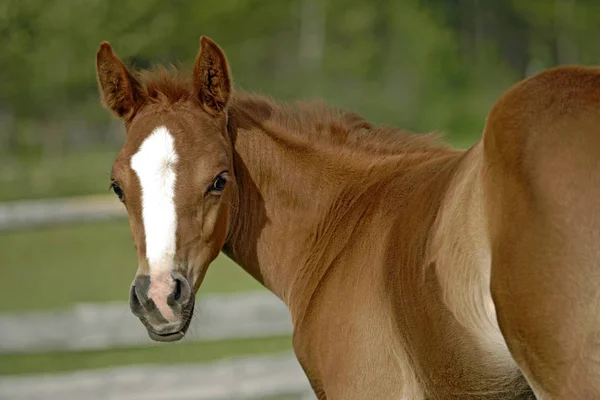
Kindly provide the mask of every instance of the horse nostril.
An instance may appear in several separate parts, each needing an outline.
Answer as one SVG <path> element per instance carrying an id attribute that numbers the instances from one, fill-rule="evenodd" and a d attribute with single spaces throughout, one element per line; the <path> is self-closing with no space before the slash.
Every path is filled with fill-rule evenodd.
<path id="1" fill-rule="evenodd" d="M 175 287 L 173 295 L 173 299 L 176 301 L 178 301 L 180 300 L 182 291 L 181 290 L 181 280 L 179 279 L 175 279 Z"/>
<path id="2" fill-rule="evenodd" d="M 132 285 L 130 288 L 130 300 L 132 304 L 139 304 L 139 300 L 135 289 L 135 285 Z"/>
<path id="3" fill-rule="evenodd" d="M 174 283 L 173 289 L 171 293 L 168 297 L 167 302 L 171 307 L 179 307 L 189 302 L 191 295 L 191 288 L 186 278 L 182 275 L 178 273 L 173 273 L 172 276 Z"/>

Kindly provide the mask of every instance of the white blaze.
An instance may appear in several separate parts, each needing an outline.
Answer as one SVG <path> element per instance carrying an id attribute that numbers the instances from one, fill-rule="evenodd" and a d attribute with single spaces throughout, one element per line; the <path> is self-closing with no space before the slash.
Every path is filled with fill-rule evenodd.
<path id="1" fill-rule="evenodd" d="M 174 193 L 176 178 L 175 164 L 177 163 L 178 157 L 175 150 L 173 137 L 165 126 L 161 126 L 154 129 L 152 133 L 144 140 L 137 152 L 131 159 L 131 167 L 137 175 L 141 185 L 142 193 L 142 215 L 145 232 L 146 252 L 151 274 L 169 271 L 175 254 L 176 246 L 176 232 L 177 222 L 174 198 Z"/>

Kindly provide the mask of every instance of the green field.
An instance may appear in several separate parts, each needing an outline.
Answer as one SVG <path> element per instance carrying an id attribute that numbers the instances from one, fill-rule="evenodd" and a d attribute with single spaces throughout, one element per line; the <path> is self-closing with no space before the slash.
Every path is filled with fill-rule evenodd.
<path id="1" fill-rule="evenodd" d="M 143 348 L 127 348 L 108 350 L 72 352 L 57 352 L 38 354 L 12 355 L 0 355 L 0 375 L 26 374 L 55 372 L 138 364 L 177 364 L 206 362 L 234 357 L 291 351 L 291 338 L 287 336 L 239 340 L 220 341 L 207 343 L 196 342 L 192 343 L 169 343 Z"/>
<path id="2" fill-rule="evenodd" d="M 13 311 L 29 309 L 55 309 L 83 302 L 128 301 L 128 291 L 137 269 L 136 257 L 126 220 L 58 227 L 35 230 L 0 234 L 0 311 Z M 263 287 L 225 256 L 221 255 L 211 265 L 199 294 L 210 292 L 233 292 L 247 290 L 264 290 Z"/>
<path id="3" fill-rule="evenodd" d="M 107 194 L 112 164 L 118 152 L 118 148 L 91 151 L 78 151 L 74 150 L 60 156 L 51 157 L 33 156 L 18 159 L 1 155 L 0 172 L 0 184 L 4 189 L 0 191 L 0 201 L 10 201 L 34 198 L 61 197 L 103 193 Z"/>

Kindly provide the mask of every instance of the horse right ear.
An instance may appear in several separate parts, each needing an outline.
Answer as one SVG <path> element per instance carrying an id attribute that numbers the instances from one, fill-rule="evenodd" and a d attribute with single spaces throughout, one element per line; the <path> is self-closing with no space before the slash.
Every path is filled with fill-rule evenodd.
<path id="1" fill-rule="evenodd" d="M 125 65 L 114 53 L 109 43 L 105 41 L 101 45 L 97 53 L 96 64 L 97 79 L 101 100 L 104 106 L 113 112 L 116 116 L 125 120 L 130 120 L 139 109 L 145 100 L 145 91 L 141 84 L 134 78 Z"/>

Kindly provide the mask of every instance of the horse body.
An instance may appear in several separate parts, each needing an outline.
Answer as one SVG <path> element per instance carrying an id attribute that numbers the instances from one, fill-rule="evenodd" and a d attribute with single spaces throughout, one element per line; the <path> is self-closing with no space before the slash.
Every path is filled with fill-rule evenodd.
<path id="1" fill-rule="evenodd" d="M 575 224 L 575 210 L 596 207 L 583 196 L 588 184 L 600 183 L 594 151 L 580 143 L 594 143 L 588 134 L 597 128 L 578 109 L 596 117 L 592 109 L 555 101 L 567 92 L 567 99 L 588 95 L 590 81 L 599 82 L 597 71 L 562 69 L 553 74 L 588 83 L 572 94 L 569 83 L 549 90 L 543 78 L 532 78 L 533 87 L 516 88 L 497 103 L 488 120 L 483 140 L 465 152 L 442 147 L 431 137 L 373 125 L 355 114 L 312 103 L 283 106 L 260 96 L 231 92 L 228 68 L 220 48 L 204 37 L 191 82 L 161 72 L 143 76 L 140 83 L 104 44 L 98 56 L 99 83 L 105 104 L 127 122 L 128 139 L 113 169 L 113 179 L 128 210 L 140 264 L 131 297 L 132 308 L 155 340 L 177 340 L 186 333 L 195 294 L 211 261 L 220 249 L 285 302 L 294 324 L 293 349 L 319 399 L 528 399 L 534 394 L 543 399 L 593 398 L 600 395 L 598 362 L 598 273 L 595 268 L 597 221 Z M 173 160 L 159 160 L 174 188 L 151 182 L 175 204 L 176 219 L 167 221 L 174 231 L 176 248 L 156 258 L 171 268 L 171 278 L 148 262 L 142 195 L 138 172 L 127 165 L 158 126 L 173 147 Z M 563 137 L 565 117 L 579 123 L 580 140 L 574 144 Z M 573 169 L 555 145 L 560 142 L 575 155 L 588 154 Z M 547 102 L 526 97 L 545 88 Z M 580 320 L 587 324 L 568 330 L 559 324 Z M 579 263 L 565 274 L 569 256 Z M 555 169 L 553 157 L 558 157 L 562 169 Z M 541 125 L 535 117 L 541 114 L 548 116 Z M 553 179 L 547 171 L 553 171 L 563 178 Z M 573 239 L 560 242 L 569 233 Z"/>
<path id="2" fill-rule="evenodd" d="M 449 250 L 443 232 L 454 231 L 472 234 L 468 224 L 481 228 L 477 220 L 469 220 L 476 214 L 465 198 L 478 194 L 472 160 L 480 149 L 465 153 L 438 148 L 427 142 L 420 143 L 418 154 L 371 154 L 361 162 L 356 159 L 364 150 L 360 148 L 348 149 L 346 143 L 318 150 L 314 146 L 286 133 L 285 125 L 277 122 L 277 107 L 267 99 L 240 94 L 231 99 L 229 125 L 234 132 L 234 163 L 241 201 L 236 205 L 224 251 L 287 303 L 294 323 L 294 348 L 317 393 L 327 393 L 329 398 L 366 398 L 381 390 L 381 397 L 407 397 L 454 395 L 463 398 L 490 398 L 520 389 L 517 381 L 520 375 L 505 346 L 498 328 L 490 318 L 461 326 L 447 309 L 450 303 L 458 313 L 471 317 L 468 306 L 479 307 L 479 299 L 464 295 L 462 290 L 454 290 L 467 270 L 477 274 L 489 266 L 489 259 L 475 253 L 483 249 L 466 235 L 464 242 L 472 247 L 460 252 Z M 473 333 L 479 326 L 492 322 L 496 342 L 480 344 Z M 465 286 L 470 291 L 482 290 L 483 283 L 464 276 Z M 335 116 L 324 113 L 319 121 L 324 126 L 335 126 Z M 309 115 L 320 105 L 312 104 L 295 111 Z M 482 341 L 489 340 L 490 329 L 479 334 Z M 265 111 L 266 123 L 257 116 L 257 109 Z M 493 306 L 489 292 L 480 299 Z M 456 192 L 449 202 L 446 193 L 451 189 Z M 492 369 L 498 357 L 505 362 Z M 315 127 L 303 126 L 305 135 Z M 361 125 L 359 129 L 366 136 L 368 128 Z M 444 273 L 454 270 L 454 274 L 445 278 Z"/>
<path id="3" fill-rule="evenodd" d="M 250 186 L 257 192 L 241 194 L 242 198 L 262 197 L 261 203 L 251 201 L 245 204 L 264 206 L 267 224 L 254 219 L 259 229 L 245 227 L 244 234 L 236 235 L 226 245 L 227 253 L 242 266 L 254 264 L 242 256 L 245 248 L 258 248 L 262 281 L 288 304 L 294 323 L 294 348 L 317 393 L 326 393 L 328 398 L 516 398 L 527 387 L 508 351 L 493 317 L 493 303 L 482 279 L 489 278 L 490 259 L 478 242 L 471 241 L 482 227 L 473 206 L 481 205 L 478 175 L 471 161 L 481 153 L 481 148 L 465 153 L 424 147 L 420 154 L 371 155 L 367 169 L 357 168 L 355 154 L 347 154 L 354 164 L 354 173 L 347 173 L 345 154 L 321 152 L 299 156 L 287 148 L 279 155 L 272 151 L 254 152 L 255 146 L 265 149 L 273 147 L 273 137 L 256 125 L 246 130 L 238 130 L 235 147 L 242 176 L 264 177 Z M 303 192 L 289 191 L 295 202 L 291 212 L 279 203 L 278 196 L 268 195 L 278 183 L 285 186 L 274 191 L 290 190 L 289 182 L 275 182 L 267 178 L 295 168 L 297 158 L 305 160 L 316 156 L 303 169 L 305 181 L 291 187 L 304 189 L 321 181 L 336 189 L 318 192 L 308 191 L 309 198 L 302 199 Z M 261 215 L 257 210 L 246 210 L 240 205 L 240 214 Z M 233 127 L 238 113 L 235 102 L 232 106 Z M 297 277 L 283 284 L 277 276 Z M 333 176 L 323 177 L 317 173 L 323 168 Z M 465 232 L 467 236 L 443 234 L 450 231 Z M 260 156 L 279 160 L 273 165 Z M 447 236 L 462 243 L 448 243 Z M 302 153 L 312 148 L 304 146 L 298 150 Z"/>

